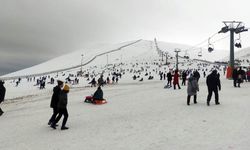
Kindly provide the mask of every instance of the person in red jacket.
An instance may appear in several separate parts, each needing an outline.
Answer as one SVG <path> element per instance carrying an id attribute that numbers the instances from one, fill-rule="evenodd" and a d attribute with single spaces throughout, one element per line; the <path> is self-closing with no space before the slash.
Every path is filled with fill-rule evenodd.
<path id="1" fill-rule="evenodd" d="M 179 76 L 178 71 L 176 68 L 174 75 L 174 79 L 173 77 L 174 81 L 173 79 L 174 91 L 176 89 L 176 85 L 178 85 L 178 88 L 181 89 L 179 83 L 179 78 L 180 74 Z"/>

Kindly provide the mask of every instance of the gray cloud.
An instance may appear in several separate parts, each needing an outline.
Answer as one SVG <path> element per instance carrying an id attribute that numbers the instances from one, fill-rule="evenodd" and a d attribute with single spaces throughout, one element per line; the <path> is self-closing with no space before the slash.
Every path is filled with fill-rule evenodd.
<path id="1" fill-rule="evenodd" d="M 248 6 L 249 2 L 246 0 L 238 0 L 237 3 L 242 5 L 237 8 L 236 1 L 220 0 L 190 0 L 186 1 L 180 0 L 21 0 L 2 0 L 0 3 L 0 57 L 1 64 L 0 69 L 0 74 L 13 71 L 27 67 L 62 54 L 82 48 L 89 44 L 104 42 L 115 43 L 142 38 L 147 39 L 152 39 L 156 37 L 163 41 L 195 45 L 217 31 L 223 26 L 222 20 L 241 20 L 245 22 L 247 26 L 250 26 L 249 11 Z M 249 33 L 243 33 L 243 47 L 250 45 L 250 43 L 244 43 L 244 42 L 250 39 Z M 228 49 L 228 40 L 220 43 L 223 49 Z"/>

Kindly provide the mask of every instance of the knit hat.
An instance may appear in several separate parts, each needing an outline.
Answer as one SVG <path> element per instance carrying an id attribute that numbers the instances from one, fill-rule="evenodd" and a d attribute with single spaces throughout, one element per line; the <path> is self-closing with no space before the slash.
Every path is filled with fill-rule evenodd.
<path id="1" fill-rule="evenodd" d="M 57 80 L 58 85 L 63 85 L 63 81 L 59 80 Z"/>
<path id="2" fill-rule="evenodd" d="M 65 91 L 69 91 L 69 86 L 65 84 L 63 90 Z"/>

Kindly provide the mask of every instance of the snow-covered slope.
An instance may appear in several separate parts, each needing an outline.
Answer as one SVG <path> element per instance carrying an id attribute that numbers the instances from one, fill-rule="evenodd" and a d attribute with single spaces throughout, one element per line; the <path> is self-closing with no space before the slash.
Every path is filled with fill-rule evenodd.
<path id="1" fill-rule="evenodd" d="M 53 59 L 43 63 L 36 65 L 32 67 L 2 76 L 1 78 L 7 78 L 23 76 L 23 77 L 28 76 L 36 76 L 44 74 L 48 74 L 52 72 L 59 72 L 65 69 L 74 68 L 78 67 L 82 64 L 88 64 L 84 66 L 105 65 L 108 63 L 112 63 L 126 61 L 132 61 L 133 59 L 142 58 L 144 59 L 149 58 L 154 59 L 158 59 L 158 55 L 156 53 L 155 45 L 153 41 L 139 40 L 141 41 L 131 41 L 118 44 L 110 45 L 106 45 L 96 46 L 92 48 L 85 49 L 76 51 Z M 208 53 L 206 49 L 202 51 L 202 57 L 198 57 L 198 52 L 201 51 L 193 50 L 189 50 L 188 53 L 191 59 L 198 58 L 212 61 L 219 60 L 222 56 L 226 56 L 224 51 L 215 51 L 212 53 Z M 187 45 L 178 44 L 174 43 L 158 42 L 158 45 L 161 50 L 169 52 L 170 56 L 175 56 L 174 52 L 175 48 L 179 48 L 183 51 L 180 53 L 180 57 L 185 55 L 185 50 L 191 47 Z M 96 57 L 96 59 L 92 59 Z"/>

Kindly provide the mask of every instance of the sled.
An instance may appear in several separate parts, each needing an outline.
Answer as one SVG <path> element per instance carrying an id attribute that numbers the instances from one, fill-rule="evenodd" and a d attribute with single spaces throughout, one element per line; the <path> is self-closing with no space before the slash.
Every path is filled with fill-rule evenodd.
<path id="1" fill-rule="evenodd" d="M 100 100 L 93 100 L 93 97 L 91 96 L 86 96 L 85 99 L 85 101 L 83 102 L 90 103 L 94 104 L 99 105 L 107 103 L 108 102 L 104 99 Z"/>
<path id="2" fill-rule="evenodd" d="M 94 99 L 93 104 L 99 105 L 107 103 L 108 102 L 104 99 L 102 100 L 95 100 Z"/>

